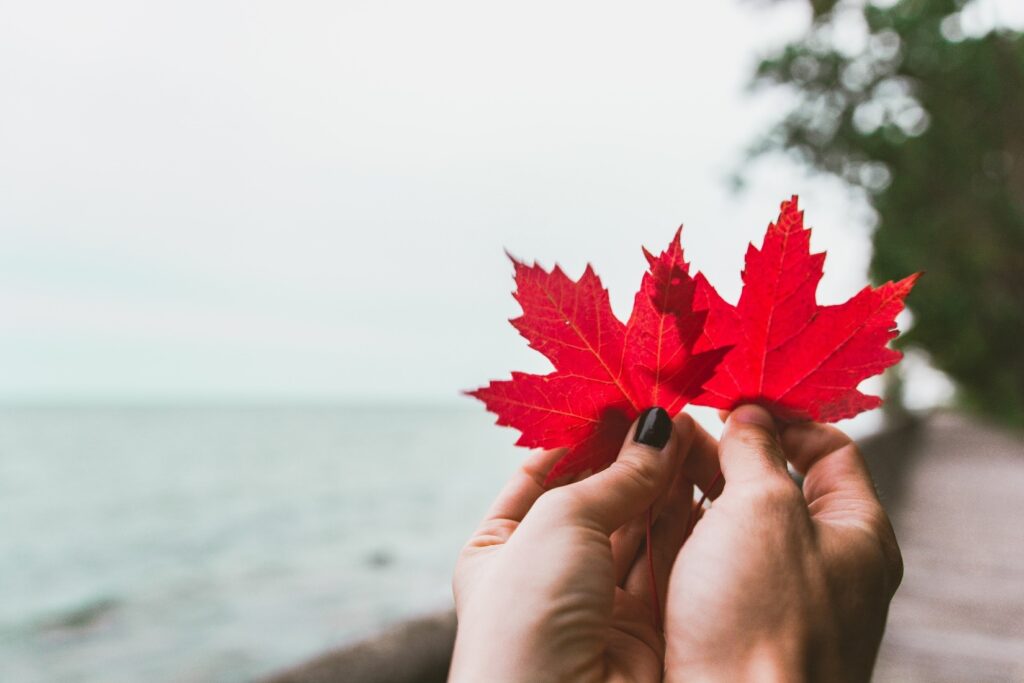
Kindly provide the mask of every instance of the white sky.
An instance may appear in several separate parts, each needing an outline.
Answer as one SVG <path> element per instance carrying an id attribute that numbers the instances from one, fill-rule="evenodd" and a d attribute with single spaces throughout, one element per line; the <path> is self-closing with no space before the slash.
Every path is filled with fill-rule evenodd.
<path id="1" fill-rule="evenodd" d="M 728 298 L 736 298 L 745 244 L 759 238 L 781 199 L 798 192 L 815 229 L 814 247 L 829 250 L 822 300 L 843 300 L 863 285 L 868 249 L 862 211 L 835 183 L 809 179 L 786 162 L 761 163 L 747 192 L 732 196 L 725 180 L 754 136 L 782 109 L 782 95 L 750 99 L 741 92 L 758 54 L 801 28 L 807 19 L 798 5 L 766 10 L 751 2 L 583 2 L 191 1 L 35 1 L 0 3 L 0 400 L 138 400 L 303 398 L 456 400 L 457 391 L 517 369 L 544 370 L 546 366 L 505 321 L 516 312 L 504 249 L 549 265 L 557 260 L 576 275 L 589 259 L 607 284 L 623 316 L 644 268 L 639 245 L 661 249 L 681 221 L 688 254 Z"/>

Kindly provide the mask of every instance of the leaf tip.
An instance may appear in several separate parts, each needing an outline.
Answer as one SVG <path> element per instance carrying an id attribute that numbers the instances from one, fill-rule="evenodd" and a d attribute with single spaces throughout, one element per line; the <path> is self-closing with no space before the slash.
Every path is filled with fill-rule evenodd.
<path id="1" fill-rule="evenodd" d="M 524 266 L 525 264 L 522 260 L 518 258 L 506 247 L 503 251 L 506 256 L 514 265 L 519 266 Z"/>
<path id="2" fill-rule="evenodd" d="M 918 271 L 900 280 L 897 284 L 901 289 L 905 287 L 907 294 L 914 287 L 919 279 L 926 274 L 926 271 Z"/>

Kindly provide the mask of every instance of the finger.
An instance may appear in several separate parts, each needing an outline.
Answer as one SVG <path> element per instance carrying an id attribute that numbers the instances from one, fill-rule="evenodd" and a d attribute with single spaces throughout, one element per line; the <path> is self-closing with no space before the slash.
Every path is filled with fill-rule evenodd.
<path id="1" fill-rule="evenodd" d="M 682 465 L 682 471 L 689 480 L 695 484 L 712 499 L 716 498 L 721 493 L 724 483 L 719 475 L 721 468 L 719 460 L 719 443 L 699 425 L 686 415 L 689 420 L 689 426 L 693 431 L 693 439 Z M 680 418 L 676 418 L 677 431 L 682 432 Z"/>
<path id="2" fill-rule="evenodd" d="M 660 613 L 664 614 L 669 576 L 674 562 L 685 540 L 688 531 L 693 498 L 693 484 L 684 477 L 680 477 L 673 484 L 668 495 L 664 510 L 657 518 L 652 528 L 650 549 L 653 568 L 648 562 L 646 547 L 638 553 L 623 584 L 623 588 L 629 593 L 636 596 L 645 604 L 650 604 L 652 592 L 652 577 L 657 590 Z"/>
<path id="3" fill-rule="evenodd" d="M 722 472 L 727 483 L 761 483 L 770 478 L 784 477 L 788 480 L 786 462 L 779 442 L 775 423 L 770 413 L 757 405 L 744 405 L 733 411 L 726 422 L 719 449 Z"/>
<path id="4" fill-rule="evenodd" d="M 580 482 L 561 487 L 549 494 L 550 505 L 577 524 L 591 524 L 609 534 L 646 510 L 669 485 L 675 473 L 680 455 L 676 446 L 678 441 L 672 421 L 663 409 L 655 407 L 645 410 L 631 429 L 615 462 L 605 469 Z"/>
<path id="5" fill-rule="evenodd" d="M 638 552 L 647 537 L 648 515 L 645 511 L 615 531 L 611 536 L 612 555 L 615 569 L 616 585 L 622 585 L 634 563 Z M 699 428 L 690 416 L 682 413 L 672 419 L 677 437 L 676 447 L 679 454 L 677 463 L 687 463 L 693 451 L 694 438 Z M 667 505 L 678 504 L 673 497 L 678 487 L 684 485 L 688 487 L 692 494 L 692 484 L 681 467 L 677 465 L 672 481 L 666 491 L 659 495 L 651 507 L 654 520 L 658 519 Z"/>
<path id="6" fill-rule="evenodd" d="M 865 462 L 857 447 L 847 435 L 834 427 L 813 423 L 800 423 L 787 426 L 782 431 L 781 440 L 787 457 L 798 471 L 805 473 L 803 487 L 805 498 L 816 512 L 826 512 L 831 509 L 848 510 L 851 501 L 859 501 L 874 504 L 878 503 L 873 482 Z"/>
<path id="7" fill-rule="evenodd" d="M 781 428 L 779 436 L 786 457 L 798 472 L 805 474 L 818 459 L 852 442 L 852 438 L 833 426 L 810 422 L 786 424 Z"/>
<path id="8" fill-rule="evenodd" d="M 506 520 L 521 522 L 536 501 L 546 490 L 544 483 L 547 474 L 558 460 L 566 454 L 564 449 L 531 452 L 504 487 L 492 504 L 484 519 L 484 523 L 496 520 Z"/>
<path id="9" fill-rule="evenodd" d="M 880 543 L 889 582 L 889 595 L 899 585 L 903 571 L 903 561 L 892 525 L 878 497 L 870 473 L 858 448 L 844 433 L 833 427 L 811 423 L 786 426 L 781 436 L 787 453 L 797 469 L 806 472 L 803 489 L 811 517 L 821 523 L 853 526 L 867 530 Z M 854 558 L 852 554 L 837 552 L 836 557 Z M 855 559 L 859 564 L 865 555 L 858 553 Z M 842 548 L 849 550 L 855 546 L 845 543 Z"/>
<path id="10" fill-rule="evenodd" d="M 643 544 L 646 533 L 646 513 L 642 513 L 612 533 L 610 538 L 616 585 L 622 585 L 634 563 L 638 552 Z"/>

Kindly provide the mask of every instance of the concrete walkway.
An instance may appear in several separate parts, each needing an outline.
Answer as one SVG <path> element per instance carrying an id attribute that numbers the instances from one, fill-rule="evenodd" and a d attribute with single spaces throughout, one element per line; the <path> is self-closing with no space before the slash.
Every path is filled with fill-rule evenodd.
<path id="1" fill-rule="evenodd" d="M 991 427 L 954 413 L 940 413 L 923 422 L 883 433 L 861 443 L 882 497 L 891 514 L 904 555 L 906 570 L 904 582 L 894 601 L 874 677 L 875 683 L 982 683 L 1000 681 L 1024 681 L 1024 436 Z M 377 638 L 330 653 L 271 679 L 266 683 L 443 683 L 454 632 L 454 619 L 449 613 L 437 617 L 410 621 Z"/>
<path id="2" fill-rule="evenodd" d="M 918 429 L 863 444 L 881 493 L 891 514 L 904 555 L 906 569 L 904 581 L 894 600 L 875 675 L 876 683 L 919 683 L 1024 681 L 1024 438 L 951 413 L 939 413 Z"/>

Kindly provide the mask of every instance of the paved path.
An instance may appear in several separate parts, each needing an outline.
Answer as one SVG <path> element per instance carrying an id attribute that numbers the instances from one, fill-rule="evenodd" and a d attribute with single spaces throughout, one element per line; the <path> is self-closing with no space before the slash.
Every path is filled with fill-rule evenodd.
<path id="1" fill-rule="evenodd" d="M 1024 438 L 950 413 L 939 413 L 917 430 L 863 444 L 883 497 L 889 507 L 905 559 L 906 577 L 894 601 L 875 675 L 875 683 L 930 683 L 1024 681 Z"/>

